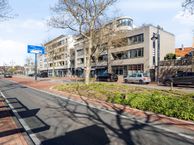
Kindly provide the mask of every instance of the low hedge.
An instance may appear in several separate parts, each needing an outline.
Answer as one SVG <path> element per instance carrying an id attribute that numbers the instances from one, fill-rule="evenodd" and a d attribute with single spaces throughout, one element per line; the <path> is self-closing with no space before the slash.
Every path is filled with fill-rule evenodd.
<path id="1" fill-rule="evenodd" d="M 166 115 L 172 117 L 174 117 L 186 120 L 190 120 L 194 121 L 194 100 L 189 97 L 184 97 L 186 98 L 180 97 L 166 96 L 158 94 L 151 94 L 153 93 L 145 94 L 135 94 L 127 93 L 127 95 L 124 100 L 123 98 L 123 94 L 115 94 L 115 96 L 111 98 L 109 97 L 108 101 L 114 103 L 116 103 L 131 106 L 129 107 L 135 108 L 146 111 L 149 111 Z"/>
<path id="2" fill-rule="evenodd" d="M 139 109 L 141 110 L 148 111 L 149 111 L 181 119 L 194 121 L 194 94 L 186 94 L 182 92 L 177 91 L 159 90 L 151 89 L 147 89 L 140 87 L 130 87 L 126 85 L 119 84 L 103 83 L 93 83 L 89 85 L 81 84 L 77 83 L 79 84 L 68 84 L 57 86 L 54 88 L 61 91 L 65 91 L 71 93 L 76 94 L 90 98 L 93 98 L 103 100 L 108 102 L 131 106 L 129 107 Z"/>

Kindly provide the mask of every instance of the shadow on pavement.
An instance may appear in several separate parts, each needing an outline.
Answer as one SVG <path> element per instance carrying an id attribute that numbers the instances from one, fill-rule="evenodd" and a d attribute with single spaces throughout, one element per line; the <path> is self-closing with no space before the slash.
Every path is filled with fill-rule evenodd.
<path id="1" fill-rule="evenodd" d="M 31 110 L 29 109 L 16 98 L 7 98 L 8 101 L 9 99 L 10 105 L 11 103 L 13 107 L 16 111 L 17 110 L 18 115 L 18 119 L 23 119 L 29 127 L 31 129 L 26 131 L 30 134 L 31 133 L 36 133 L 44 131 L 49 129 L 51 127 L 48 125 L 43 121 L 36 115 L 39 111 L 41 109 L 37 108 L 39 109 L 31 109 Z"/>
<path id="2" fill-rule="evenodd" d="M 20 85 L 17 83 L 8 83 L 10 84 L 6 84 L 2 86 L 1 90 L 2 92 L 4 91 L 15 90 L 13 89 L 23 88 L 24 89 L 28 87 Z"/>
<path id="3" fill-rule="evenodd" d="M 106 133 L 103 128 L 96 125 L 92 125 L 92 126 L 87 127 L 76 130 L 69 132 L 63 136 L 61 136 L 51 139 L 46 140 L 41 143 L 43 145 L 77 145 L 108 145 L 110 141 L 106 134 Z"/>
<path id="4" fill-rule="evenodd" d="M 3 137 L 4 137 L 15 134 L 25 132 L 23 128 L 16 128 L 18 129 L 13 129 L 0 132 L 0 138 Z"/>
<path id="5" fill-rule="evenodd" d="M 0 120 L 2 118 L 14 116 L 12 111 L 10 110 L 3 110 L 1 111 L 0 112 Z"/>
<path id="6" fill-rule="evenodd" d="M 85 106 L 73 102 L 69 100 L 64 100 L 57 97 L 48 97 L 48 99 L 53 99 L 51 104 L 46 104 L 45 108 L 46 108 L 50 111 L 55 110 L 52 112 L 60 112 L 51 114 L 53 113 L 48 114 L 47 118 L 43 121 L 36 115 L 40 109 L 29 109 L 25 106 L 16 98 L 7 98 L 12 104 L 17 111 L 21 118 L 23 118 L 28 124 L 31 129 L 28 133 L 36 133 L 47 130 L 51 127 L 45 123 L 50 119 L 57 118 L 61 121 L 55 125 L 56 129 L 54 130 L 61 129 L 67 132 L 66 134 L 57 136 L 52 138 L 52 139 L 44 137 L 44 132 L 43 135 L 39 134 L 39 137 L 43 138 L 42 144 L 45 145 L 102 145 L 117 144 L 117 140 L 121 145 L 152 144 L 153 145 L 159 144 L 170 145 L 174 144 L 185 145 L 193 145 L 193 141 L 186 139 L 182 137 L 169 132 L 166 132 L 150 126 L 147 123 L 157 122 L 157 120 L 152 120 L 150 115 L 145 113 L 147 117 L 144 122 L 145 123 L 140 122 L 136 119 L 127 118 L 123 118 L 122 115 L 125 115 L 125 107 L 121 108 L 115 107 L 117 106 L 112 107 L 115 113 L 113 116 L 112 114 L 103 112 L 90 106 L 86 99 L 82 98 L 82 102 L 84 102 Z M 64 124 L 67 124 L 64 129 L 60 123 L 63 122 L 64 117 L 65 117 L 71 120 L 70 125 L 74 124 L 78 124 L 83 126 L 82 128 L 68 131 L 71 126 L 68 126 L 68 122 L 65 120 Z M 89 122 L 85 120 L 89 120 L 90 124 L 87 123 Z"/>
<path id="7" fill-rule="evenodd" d="M 3 137 L 9 136 L 15 134 L 24 132 L 24 129 L 18 126 L 16 128 L 15 125 L 12 124 L 12 119 L 11 121 L 10 117 L 14 117 L 14 114 L 11 109 L 7 105 L 5 101 L 2 97 L 1 95 L 0 98 L 1 101 L 0 106 L 0 110 L 1 108 L 0 113 L 0 138 Z"/>
<path id="8" fill-rule="evenodd" d="M 45 140 L 41 143 L 44 145 L 53 145 L 51 144 L 61 145 L 65 144 L 66 145 L 101 145 L 116 144 L 114 140 L 120 140 L 119 144 L 125 145 L 148 144 L 160 144 L 159 142 L 161 141 L 161 144 L 170 145 L 174 144 L 179 143 L 179 145 L 193 145 L 193 141 L 186 139 L 182 137 L 169 132 L 166 132 L 156 128 L 152 127 L 147 124 L 149 122 L 154 122 L 158 120 L 151 120 L 148 114 L 145 123 L 141 123 L 134 118 L 133 120 L 129 118 L 122 118 L 125 112 L 125 107 L 122 109 L 116 107 L 113 107 L 115 114 L 113 118 L 107 118 L 103 116 L 103 112 L 97 109 L 91 107 L 85 99 L 81 99 L 86 105 L 86 111 L 80 108 L 80 104 L 74 103 L 68 100 L 64 100 L 57 98 L 55 98 L 56 103 L 61 107 L 50 106 L 52 105 L 47 105 L 47 108 L 63 113 L 63 115 L 71 119 L 72 123 L 76 123 L 81 124 L 84 126 L 88 126 L 88 122 L 84 120 L 89 120 L 93 126 L 91 126 L 72 131 L 69 132 L 62 136 L 58 136 L 54 138 Z M 61 118 L 62 115 L 58 116 L 54 115 L 55 118 Z M 53 117 L 52 116 L 48 116 L 48 119 Z M 108 122 L 107 119 L 112 119 Z M 111 140 L 112 136 L 115 139 Z M 68 128 L 65 129 L 68 130 Z"/>
<path id="9" fill-rule="evenodd" d="M 29 127 L 29 128 L 30 129 L 25 131 L 29 134 L 34 133 L 38 133 L 49 129 L 51 127 L 45 123 L 37 116 L 36 115 L 39 111 L 41 109 L 29 109 L 25 106 L 16 98 L 8 98 L 6 99 L 10 101 L 9 102 L 17 112 L 18 115 L 16 117 L 19 119 L 23 119 Z M 25 132 L 23 128 L 19 125 L 16 126 L 20 128 L 16 128 L 8 130 L 9 126 L 3 129 L 3 131 L 0 131 L 0 137 L 3 137 L 19 133 Z M 6 117 L 14 117 L 14 114 L 12 110 L 8 109 L 0 111 L 0 119 L 5 118 L 6 121 Z M 7 124 L 5 124 L 6 122 L 4 122 L 5 126 Z M 6 123 L 10 124 L 9 123 L 9 122 Z M 3 107 L 2 105 L 1 107 Z"/>

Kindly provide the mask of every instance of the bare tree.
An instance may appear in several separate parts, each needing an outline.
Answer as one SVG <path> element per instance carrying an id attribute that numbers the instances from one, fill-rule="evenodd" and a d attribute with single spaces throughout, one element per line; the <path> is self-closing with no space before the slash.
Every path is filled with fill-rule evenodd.
<path id="1" fill-rule="evenodd" d="M 49 19 L 49 25 L 55 28 L 69 29 L 83 36 L 88 42 L 88 46 L 85 50 L 86 57 L 85 78 L 85 83 L 89 85 L 89 81 L 91 66 L 91 57 L 93 45 L 93 41 L 95 36 L 95 31 L 100 27 L 99 25 L 100 19 L 102 19 L 105 14 L 106 10 L 114 3 L 117 1 L 115 0 L 59 0 L 57 4 L 52 8 L 52 11 L 57 15 L 55 15 Z"/>
<path id="2" fill-rule="evenodd" d="M 193 16 L 194 12 L 194 0 L 185 0 L 182 5 L 182 6 L 184 9 L 185 10 L 186 10 L 192 14 Z"/>
<path id="3" fill-rule="evenodd" d="M 116 30 L 114 27 L 115 24 L 112 24 L 112 21 L 105 20 L 107 21 L 104 22 L 110 22 L 108 23 L 107 23 L 98 30 L 97 31 L 95 36 L 94 39 L 93 43 L 94 43 L 92 51 L 92 58 L 95 62 L 95 66 L 96 66 L 100 63 L 99 60 L 99 59 L 102 55 L 106 55 L 106 59 L 104 60 L 107 65 L 107 70 L 110 74 L 112 72 L 111 67 L 111 57 L 110 50 L 113 46 L 113 40 L 115 43 L 114 39 L 117 38 L 120 31 Z"/>
<path id="4" fill-rule="evenodd" d="M 5 20 L 13 17 L 11 14 L 12 9 L 11 9 L 9 5 L 8 0 L 0 0 L 0 21 L 4 21 Z"/>
<path id="5" fill-rule="evenodd" d="M 56 57 L 56 53 L 54 48 L 49 54 L 50 61 L 52 61 L 52 77 L 55 77 L 55 72 L 56 62 L 55 64 Z"/>

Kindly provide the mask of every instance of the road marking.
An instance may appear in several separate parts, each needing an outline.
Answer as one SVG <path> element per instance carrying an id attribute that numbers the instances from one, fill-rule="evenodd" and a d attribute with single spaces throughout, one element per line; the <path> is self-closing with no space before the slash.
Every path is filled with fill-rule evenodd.
<path id="1" fill-rule="evenodd" d="M 19 122 L 25 130 L 28 135 L 34 143 L 36 145 L 40 145 L 41 143 L 41 142 L 34 133 L 29 133 L 30 129 L 31 130 L 29 126 L 27 124 L 24 119 L 20 118 L 19 114 L 18 114 L 17 110 L 15 110 L 11 103 L 9 101 L 2 92 L 0 89 L 0 93 L 1 95 L 5 100 L 8 105 L 11 109 L 14 114 L 18 120 Z"/>
<path id="2" fill-rule="evenodd" d="M 96 106 L 89 104 L 87 104 L 83 101 L 77 101 L 67 97 L 60 95 L 49 92 L 42 90 L 37 89 L 23 84 L 19 84 L 19 83 L 15 81 L 9 80 L 11 82 L 18 84 L 18 85 L 26 87 L 36 91 L 44 93 L 60 98 L 64 100 L 68 100 L 75 103 L 85 106 L 88 106 L 94 109 L 97 109 L 103 112 L 106 112 L 115 116 L 118 115 L 117 113 L 112 110 L 107 110 L 102 107 Z M 165 128 L 162 126 L 155 126 L 157 125 L 147 123 L 141 120 L 136 120 L 135 117 L 132 117 L 124 115 L 120 115 L 121 118 L 128 119 L 133 120 L 131 121 L 136 121 L 143 124 L 159 129 L 170 133 L 173 133 L 185 138 L 194 140 L 194 137 L 189 135 L 183 134 L 185 133 L 175 132 L 170 129 Z"/>
<path id="3" fill-rule="evenodd" d="M 194 138 L 194 137 L 181 133 L 179 133 L 177 134 L 183 137 L 188 138 L 193 140 Z"/>

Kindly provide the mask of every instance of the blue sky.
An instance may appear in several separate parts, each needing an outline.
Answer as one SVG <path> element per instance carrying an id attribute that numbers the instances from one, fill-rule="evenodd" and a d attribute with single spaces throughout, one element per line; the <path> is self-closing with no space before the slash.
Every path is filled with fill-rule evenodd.
<path id="1" fill-rule="evenodd" d="M 10 4 L 13 9 L 13 12 L 18 15 L 18 16 L 13 19 L 4 22 L 0 22 L 0 65 L 3 65 L 4 63 L 9 64 L 12 60 L 16 64 L 23 65 L 28 54 L 26 52 L 26 46 L 29 44 L 40 45 L 45 42 L 61 34 L 65 34 L 65 30 L 58 30 L 49 28 L 46 24 L 46 21 L 49 17 L 51 15 L 50 8 L 52 6 L 58 1 L 56 0 L 9 0 Z M 149 24 L 160 25 L 166 30 L 172 33 L 176 36 L 176 47 L 180 47 L 182 43 L 185 46 L 192 46 L 192 39 L 193 35 L 192 31 L 194 27 L 194 17 L 187 14 L 183 14 L 181 6 L 182 0 L 123 0 L 119 0 L 110 10 L 110 15 L 115 16 L 128 16 L 133 18 L 135 26 L 139 26 L 143 24 Z"/>

